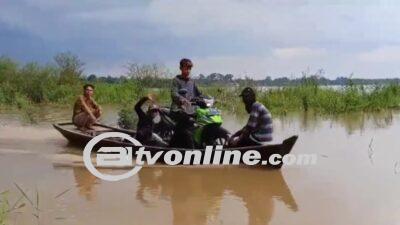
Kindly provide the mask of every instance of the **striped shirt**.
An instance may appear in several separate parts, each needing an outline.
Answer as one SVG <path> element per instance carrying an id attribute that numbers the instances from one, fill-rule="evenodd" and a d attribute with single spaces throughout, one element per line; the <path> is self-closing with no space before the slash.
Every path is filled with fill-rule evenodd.
<path id="1" fill-rule="evenodd" d="M 250 116 L 248 122 L 246 126 L 250 131 L 250 138 L 255 139 L 255 141 L 261 142 L 265 142 L 272 141 L 272 138 L 273 128 L 271 115 L 264 105 L 258 102 L 254 102 L 251 108 Z"/>

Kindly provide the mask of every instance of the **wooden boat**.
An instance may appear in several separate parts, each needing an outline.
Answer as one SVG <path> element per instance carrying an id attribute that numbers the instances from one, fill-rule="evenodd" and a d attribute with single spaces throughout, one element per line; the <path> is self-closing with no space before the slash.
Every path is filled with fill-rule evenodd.
<path id="1" fill-rule="evenodd" d="M 56 123 L 58 124 L 53 124 L 54 128 L 60 132 L 70 143 L 78 145 L 82 147 L 82 151 L 85 145 L 95 136 L 105 132 L 120 132 L 128 134 L 134 137 L 136 133 L 135 131 L 112 127 L 102 124 L 98 124 L 94 127 L 96 131 L 89 133 L 83 132 L 79 130 L 71 123 Z M 249 150 L 255 150 L 259 152 L 261 156 L 261 161 L 268 161 L 269 157 L 273 154 L 278 154 L 282 156 L 282 157 L 290 153 L 299 136 L 295 135 L 291 137 L 286 139 L 282 143 L 276 144 L 257 146 L 251 146 L 232 148 L 224 148 L 224 150 L 235 150 L 239 151 L 243 154 L 245 152 Z M 116 138 L 108 138 L 104 139 L 97 144 L 99 146 L 133 146 L 133 152 L 138 149 L 138 147 L 127 141 Z M 164 147 L 154 146 L 148 146 L 144 145 L 146 151 L 150 151 L 152 155 L 160 151 L 164 152 L 159 159 L 162 159 L 164 153 L 169 150 L 177 150 L 181 152 L 194 149 L 185 149 Z M 263 165 L 263 167 L 275 168 L 275 169 L 283 167 L 281 163 L 277 165 Z M 196 149 L 194 150 L 205 151 L 204 149 Z"/>

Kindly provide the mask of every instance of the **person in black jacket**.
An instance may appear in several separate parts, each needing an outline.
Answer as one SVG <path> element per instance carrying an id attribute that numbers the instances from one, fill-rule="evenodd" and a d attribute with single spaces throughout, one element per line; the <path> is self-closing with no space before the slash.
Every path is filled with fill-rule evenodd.
<path id="1" fill-rule="evenodd" d="M 154 124 L 153 120 L 159 115 L 159 108 L 154 102 L 151 96 L 147 96 L 142 98 L 135 104 L 135 110 L 138 116 L 136 139 L 143 144 L 148 145 L 165 146 L 169 145 L 163 141 L 157 134 L 153 133 Z M 151 102 L 146 113 L 142 110 L 142 106 L 147 100 Z"/>

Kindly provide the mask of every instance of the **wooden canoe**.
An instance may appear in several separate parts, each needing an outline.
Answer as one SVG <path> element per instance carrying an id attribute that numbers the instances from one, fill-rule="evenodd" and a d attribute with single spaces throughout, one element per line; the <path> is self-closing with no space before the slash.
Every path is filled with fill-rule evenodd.
<path id="1" fill-rule="evenodd" d="M 52 126 L 57 130 L 71 143 L 79 146 L 83 149 L 86 144 L 95 136 L 105 132 L 120 132 L 128 134 L 134 138 L 136 131 L 112 127 L 106 125 L 100 124 L 95 125 L 95 132 L 92 132 L 91 134 L 83 132 L 79 130 L 71 123 L 57 123 Z M 243 153 L 249 150 L 255 150 L 259 152 L 261 156 L 261 160 L 268 160 L 272 154 L 278 154 L 282 156 L 282 157 L 290 153 L 298 138 L 295 134 L 294 136 L 287 138 L 282 143 L 276 144 L 257 146 L 250 146 L 234 148 L 226 148 L 223 150 L 237 150 Z M 123 140 L 115 139 L 104 139 L 98 143 L 98 146 L 132 146 L 134 151 L 138 149 L 138 147 L 129 142 Z M 145 150 L 150 151 L 152 155 L 157 152 L 161 151 L 165 152 L 169 150 L 177 150 L 181 152 L 194 149 L 185 149 L 164 147 L 154 146 L 145 146 L 144 144 Z M 278 169 L 282 167 L 282 163 L 278 165 L 266 165 L 266 167 Z M 204 149 L 195 149 L 200 151 L 204 151 Z M 163 158 L 161 154 L 160 159 Z"/>

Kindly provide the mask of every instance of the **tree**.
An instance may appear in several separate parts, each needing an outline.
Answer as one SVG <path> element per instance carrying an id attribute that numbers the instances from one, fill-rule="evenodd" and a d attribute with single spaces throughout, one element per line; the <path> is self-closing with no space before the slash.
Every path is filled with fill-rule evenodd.
<path id="1" fill-rule="evenodd" d="M 146 64 L 130 63 L 126 66 L 128 70 L 126 75 L 131 79 L 139 81 L 143 86 L 150 87 L 159 87 L 160 81 L 166 77 L 168 73 L 164 66 L 162 66 L 158 64 Z"/>
<path id="2" fill-rule="evenodd" d="M 79 83 L 80 79 L 82 78 L 83 70 L 84 63 L 75 55 L 69 52 L 64 52 L 66 53 L 60 53 L 55 56 L 54 59 L 58 66 L 60 70 L 60 74 L 59 83 L 66 84 L 74 84 Z"/>
<path id="3" fill-rule="evenodd" d="M 97 80 L 97 76 L 94 74 L 92 74 L 87 77 L 87 81 L 92 82 L 96 81 Z"/>
<path id="4" fill-rule="evenodd" d="M 234 75 L 230 74 L 227 74 L 224 76 L 224 80 L 230 82 L 234 81 L 233 80 Z"/>

